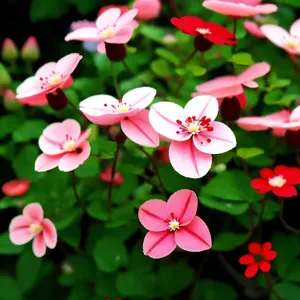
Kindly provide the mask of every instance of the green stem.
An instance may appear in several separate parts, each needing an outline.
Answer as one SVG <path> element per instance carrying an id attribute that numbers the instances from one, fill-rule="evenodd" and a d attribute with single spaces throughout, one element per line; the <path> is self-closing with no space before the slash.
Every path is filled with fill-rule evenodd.
<path id="1" fill-rule="evenodd" d="M 82 200 L 81 200 L 76 187 L 76 177 L 74 169 L 72 172 L 71 170 L 72 180 L 72 188 L 76 199 L 80 205 L 82 207 L 84 212 L 86 212 L 86 209 L 85 205 Z"/>
<path id="2" fill-rule="evenodd" d="M 277 300 L 280 300 L 281 298 L 277 293 L 274 288 L 272 280 L 269 273 L 264 273 L 265 275 L 267 285 L 270 295 L 273 294 Z"/>
<path id="3" fill-rule="evenodd" d="M 112 61 L 112 70 L 113 82 L 116 93 L 118 98 L 119 98 L 120 100 L 121 96 L 120 90 L 118 82 L 117 74 L 114 67 L 114 63 Z"/>
<path id="4" fill-rule="evenodd" d="M 32 76 L 34 74 L 32 64 L 32 62 L 27 60 L 26 62 L 25 60 L 25 71 L 27 75 Z"/>
<path id="5" fill-rule="evenodd" d="M 176 4 L 176 0 L 169 0 L 169 3 L 172 10 L 175 15 L 175 16 L 179 18 L 180 16 L 180 14 Z"/>
<path id="6" fill-rule="evenodd" d="M 268 199 L 266 195 L 262 200 L 261 203 L 261 209 L 259 214 L 258 229 L 258 236 L 259 240 L 261 239 L 262 231 L 262 224 L 263 220 L 262 220 L 264 212 L 265 207 Z"/>

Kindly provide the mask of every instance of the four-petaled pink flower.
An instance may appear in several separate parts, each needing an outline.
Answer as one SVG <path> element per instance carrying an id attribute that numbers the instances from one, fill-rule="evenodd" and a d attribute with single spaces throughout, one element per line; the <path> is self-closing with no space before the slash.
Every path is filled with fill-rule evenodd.
<path id="1" fill-rule="evenodd" d="M 230 150 L 236 146 L 236 140 L 233 132 L 228 126 L 220 122 L 214 121 L 218 113 L 218 102 L 214 97 L 208 96 L 198 96 L 189 101 L 186 105 L 184 109 L 175 103 L 169 102 L 160 102 L 152 105 L 149 116 L 150 122 L 154 129 L 160 134 L 172 140 L 169 150 L 170 162 L 174 169 L 183 176 L 191 178 L 200 178 L 207 174 L 212 164 L 212 154 L 218 154 L 226 152 Z"/>
<path id="2" fill-rule="evenodd" d="M 221 14 L 236 18 L 252 16 L 263 14 L 269 14 L 277 11 L 278 7 L 273 4 L 261 4 L 262 0 L 206 0 L 203 2 L 203 6 L 211 10 Z"/>
<path id="3" fill-rule="evenodd" d="M 38 203 L 31 203 L 26 206 L 23 210 L 23 215 L 18 216 L 12 219 L 9 228 L 10 239 L 12 243 L 18 245 L 22 245 L 27 243 L 33 239 L 33 251 L 35 256 L 40 257 L 44 256 L 46 252 L 46 247 L 52 249 L 56 247 L 57 241 L 57 234 L 56 229 L 53 223 L 48 218 L 44 218 L 43 207 Z"/>
<path id="4" fill-rule="evenodd" d="M 86 141 L 90 134 L 90 130 L 88 130 L 81 132 L 80 124 L 76 120 L 68 119 L 62 122 L 53 123 L 46 128 L 39 139 L 39 146 L 43 153 L 39 156 L 35 162 L 35 170 L 39 172 L 46 171 L 58 167 L 61 171 L 68 172 L 73 170 L 83 164 L 90 154 L 90 144 Z"/>
<path id="5" fill-rule="evenodd" d="M 80 109 L 91 122 L 100 125 L 114 125 L 120 123 L 122 130 L 127 137 L 136 143 L 144 146 L 153 147 L 157 147 L 159 144 L 159 137 L 152 127 L 149 121 L 149 112 L 146 108 L 153 100 L 156 94 L 156 90 L 149 87 L 140 87 L 132 90 L 126 93 L 123 98 L 118 100 L 112 96 L 106 95 L 98 95 L 90 97 L 80 103 Z"/>
<path id="6" fill-rule="evenodd" d="M 57 63 L 54 62 L 50 62 L 44 65 L 37 71 L 35 75 L 26 79 L 17 89 L 17 98 L 21 104 L 25 104 L 33 106 L 38 106 L 47 105 L 48 103 L 46 96 L 46 94 L 54 92 L 56 89 L 69 87 L 72 83 L 72 79 L 71 75 L 74 70 L 82 58 L 82 56 L 76 53 L 72 53 L 60 59 Z"/>
<path id="7" fill-rule="evenodd" d="M 178 191 L 171 195 L 168 202 L 156 199 L 147 201 L 139 208 L 138 215 L 141 224 L 149 231 L 146 235 L 144 240 L 143 247 L 144 254 L 155 259 L 162 258 L 169 255 L 178 246 L 184 250 L 192 252 L 198 252 L 210 249 L 212 244 L 210 232 L 204 221 L 196 215 L 198 204 L 198 200 L 196 194 L 190 190 L 183 189 Z"/>
<path id="8" fill-rule="evenodd" d="M 118 8 L 112 8 L 102 13 L 96 20 L 96 27 L 86 27 L 80 28 L 68 34 L 65 38 L 66 41 L 76 40 L 83 41 L 90 41 L 99 42 L 97 50 L 101 53 L 105 53 L 105 43 L 120 44 L 125 44 L 129 41 L 132 36 L 134 28 L 132 21 L 137 14 L 138 10 L 137 9 L 133 9 L 121 15 L 121 10 Z"/>
<path id="9" fill-rule="evenodd" d="M 273 43 L 277 46 L 283 49 L 292 55 L 299 55 L 300 53 L 300 19 L 297 19 L 292 25 L 290 29 L 290 33 L 289 34 L 286 30 L 279 26 L 271 24 L 261 26 L 261 30 L 265 36 L 267 38 Z"/>
<path id="10" fill-rule="evenodd" d="M 239 101 L 242 108 L 246 108 L 247 100 L 244 94 L 244 86 L 251 88 L 257 88 L 258 84 L 254 80 L 267 74 L 270 70 L 270 65 L 264 62 L 253 65 L 240 74 L 238 75 L 232 75 L 222 76 L 215 78 L 197 86 L 196 88 L 196 92 L 191 95 L 194 97 L 200 95 L 210 95 L 217 98 L 221 106 L 221 104 L 224 98 L 236 97 Z"/>

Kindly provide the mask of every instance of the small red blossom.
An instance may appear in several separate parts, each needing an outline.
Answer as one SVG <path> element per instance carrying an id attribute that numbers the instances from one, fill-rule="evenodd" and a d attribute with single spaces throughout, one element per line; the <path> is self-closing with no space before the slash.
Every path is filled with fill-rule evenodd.
<path id="1" fill-rule="evenodd" d="M 109 183 L 112 181 L 112 167 L 108 166 L 107 166 L 105 170 L 99 176 L 102 181 Z M 119 172 L 118 172 L 114 174 L 113 181 L 115 185 L 121 185 L 123 182 L 123 177 L 121 173 Z"/>
<path id="2" fill-rule="evenodd" d="M 3 184 L 1 189 L 3 194 L 7 196 L 21 196 L 25 194 L 26 194 L 31 184 L 32 183 L 28 180 L 24 179 L 16 179 L 7 182 Z"/>
<path id="3" fill-rule="evenodd" d="M 257 273 L 259 269 L 263 272 L 266 273 L 270 271 L 271 267 L 270 261 L 274 260 L 276 258 L 277 254 L 276 250 L 271 250 L 272 246 L 273 245 L 269 242 L 265 242 L 262 246 L 258 243 L 254 242 L 248 244 L 248 249 L 251 254 L 246 254 L 240 257 L 239 262 L 240 264 L 244 265 L 248 265 L 248 266 L 245 271 L 245 276 L 246 278 L 250 278 L 254 277 Z"/>
<path id="4" fill-rule="evenodd" d="M 259 194 L 263 194 L 272 191 L 276 196 L 281 197 L 289 198 L 290 197 L 297 196 L 297 189 L 292 185 L 300 184 L 300 169 L 296 167 L 289 167 L 282 165 L 275 167 L 274 171 L 270 169 L 265 168 L 260 171 L 260 176 L 263 178 L 257 178 L 252 180 L 251 187 L 257 190 Z"/>
<path id="5" fill-rule="evenodd" d="M 167 146 L 160 146 L 154 151 L 153 156 L 156 159 L 160 160 L 162 163 L 163 164 L 168 164 L 170 163 L 169 152 L 169 147 Z"/>

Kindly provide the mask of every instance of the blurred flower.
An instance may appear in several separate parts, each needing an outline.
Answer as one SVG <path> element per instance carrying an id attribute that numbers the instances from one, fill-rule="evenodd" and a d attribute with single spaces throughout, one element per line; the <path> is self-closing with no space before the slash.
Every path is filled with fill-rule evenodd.
<path id="1" fill-rule="evenodd" d="M 102 181 L 109 183 L 112 181 L 112 167 L 108 166 L 107 166 L 105 170 L 99 176 Z M 123 178 L 121 173 L 120 172 L 116 172 L 114 175 L 113 179 L 113 183 L 116 185 L 121 185 L 123 182 Z"/>
<path id="2" fill-rule="evenodd" d="M 53 223 L 49 219 L 45 219 L 42 206 L 38 203 L 31 203 L 26 206 L 23 210 L 23 215 L 18 216 L 12 219 L 9 228 L 10 239 L 12 243 L 18 245 L 22 245 L 27 243 L 33 239 L 33 252 L 35 256 L 40 257 L 44 256 L 46 252 L 46 248 L 54 249 L 57 243 L 57 234 L 56 229 Z"/>
<path id="3" fill-rule="evenodd" d="M 257 88 L 258 84 L 254 80 L 267 74 L 270 70 L 270 65 L 264 62 L 260 63 L 257 63 L 253 65 L 240 74 L 238 75 L 231 75 L 218 77 L 201 84 L 196 87 L 196 92 L 191 95 L 194 97 L 200 95 L 210 95 L 214 97 L 218 98 L 219 104 L 221 104 L 224 98 L 236 96 L 239 101 L 242 108 L 245 108 L 247 103 L 246 98 L 244 94 L 244 86 L 251 88 Z"/>
<path id="4" fill-rule="evenodd" d="M 8 61 L 14 61 L 18 58 L 19 54 L 19 51 L 15 43 L 12 39 L 8 38 L 5 38 L 2 45 L 2 56 L 3 60 Z"/>
<path id="5" fill-rule="evenodd" d="M 254 16 L 262 14 L 269 14 L 277 11 L 278 7 L 273 4 L 261 4 L 262 0 L 206 0 L 203 2 L 203 6 L 215 12 L 236 18 L 251 16 Z"/>
<path id="6" fill-rule="evenodd" d="M 146 108 L 153 100 L 156 94 L 156 90 L 149 87 L 143 87 L 134 89 L 126 93 L 123 98 L 118 100 L 112 96 L 106 95 L 98 95 L 87 98 L 80 103 L 80 109 L 86 117 L 88 119 L 94 124 L 110 126 L 110 125 L 121 124 L 121 129 L 127 137 L 136 143 L 144 146 L 153 147 L 157 147 L 159 144 L 159 137 L 152 127 L 149 121 L 149 112 Z"/>
<path id="7" fill-rule="evenodd" d="M 154 151 L 153 156 L 155 159 L 159 159 L 163 164 L 168 164 L 170 163 L 169 152 L 169 147 L 167 146 L 160 146 Z"/>
<path id="8" fill-rule="evenodd" d="M 23 179 L 17 179 L 6 182 L 2 185 L 1 189 L 3 194 L 7 196 L 21 196 L 25 194 L 26 194 L 30 187 L 31 183 L 29 180 Z"/>
<path id="9" fill-rule="evenodd" d="M 176 36 L 173 34 L 166 34 L 163 38 L 163 42 L 168 45 L 172 45 L 176 43 L 177 41 Z"/>
<path id="10" fill-rule="evenodd" d="M 16 99 L 16 95 L 14 91 L 10 89 L 5 89 L 3 93 L 4 106 L 7 111 L 15 112 L 18 111 L 22 107 L 18 100 Z"/>
<path id="11" fill-rule="evenodd" d="M 34 62 L 40 59 L 40 50 L 39 45 L 37 40 L 34 36 L 30 36 L 25 42 L 21 50 L 21 55 L 22 59 L 26 61 L 26 60 Z"/>
<path id="12" fill-rule="evenodd" d="M 160 0 L 135 0 L 135 1 L 132 7 L 138 9 L 137 18 L 139 20 L 144 21 L 148 21 L 158 17 L 160 14 L 162 6 Z"/>
<path id="13" fill-rule="evenodd" d="M 273 172 L 271 169 L 265 168 L 260 171 L 260 176 L 263 178 L 257 178 L 252 180 L 251 184 L 252 188 L 256 189 L 260 195 L 271 191 L 277 196 L 280 197 L 286 197 L 286 198 L 290 197 L 297 196 L 297 189 L 292 185 L 300 184 L 300 169 L 295 167 L 289 167 L 282 165 L 276 167 Z"/>
<path id="14" fill-rule="evenodd" d="M 122 14 L 123 14 L 129 11 L 129 6 L 127 5 L 116 5 L 110 4 L 112 5 L 107 5 L 102 7 L 98 12 L 98 16 L 99 16 L 104 13 L 104 12 L 113 8 L 115 8 L 120 9 L 121 13 Z"/>
<path id="15" fill-rule="evenodd" d="M 265 36 L 264 34 L 257 23 L 253 21 L 245 21 L 244 24 L 243 23 L 245 29 L 252 35 L 256 37 L 261 39 L 265 38 Z"/>
<path id="16" fill-rule="evenodd" d="M 71 75 L 74 70 L 77 66 L 79 62 L 82 58 L 82 56 L 76 53 L 72 53 L 60 59 L 57 63 L 51 62 L 46 64 L 39 68 L 35 75 L 26 79 L 17 89 L 17 98 L 21 104 L 25 104 L 35 106 L 47 105 L 48 103 L 46 96 L 47 94 L 52 93 L 56 90 L 61 88 L 65 88 L 69 87 L 72 83 L 72 79 Z"/>
<path id="17" fill-rule="evenodd" d="M 263 272 L 266 273 L 270 271 L 271 267 L 270 261 L 274 260 L 276 258 L 277 254 L 276 250 L 271 250 L 272 246 L 271 242 L 267 242 L 262 245 L 258 243 L 254 242 L 248 244 L 248 249 L 251 254 L 247 254 L 242 256 L 239 260 L 240 264 L 244 265 L 248 265 L 247 269 L 245 271 L 245 276 L 246 278 L 250 278 L 254 277 L 257 273 L 259 269 Z"/>
<path id="18" fill-rule="evenodd" d="M 297 19 L 292 25 L 290 29 L 290 33 L 289 34 L 286 30 L 279 26 L 271 24 L 263 25 L 261 28 L 261 30 L 267 39 L 268 39 L 277 46 L 283 49 L 292 55 L 299 55 L 300 53 L 300 19 Z"/>
<path id="19" fill-rule="evenodd" d="M 196 195 L 192 190 L 182 189 L 172 194 L 167 202 L 160 200 L 150 200 L 141 205 L 138 212 L 138 217 L 141 223 L 149 232 L 146 234 L 143 245 L 143 250 L 144 254 L 152 258 L 157 259 L 165 257 L 172 253 L 178 245 L 183 250 L 194 252 L 200 252 L 210 249 L 212 244 L 210 232 L 204 221 L 196 215 L 198 204 L 198 200 Z"/>
<path id="20" fill-rule="evenodd" d="M 214 169 L 215 173 L 219 174 L 224 172 L 228 169 L 227 168 L 226 164 L 222 163 L 218 164 L 217 164 Z"/>
<path id="21" fill-rule="evenodd" d="M 49 125 L 43 132 L 38 142 L 39 146 L 43 153 L 35 160 L 35 171 L 42 172 L 58 167 L 60 171 L 68 172 L 74 170 L 84 163 L 90 154 L 90 145 L 87 141 L 91 131 L 89 129 L 85 131 L 81 131 L 80 125 L 76 120 L 69 119 Z"/>
<path id="22" fill-rule="evenodd" d="M 73 267 L 68 262 L 64 262 L 61 264 L 61 268 L 63 272 L 68 274 L 72 274 L 74 271 Z"/>
<path id="23" fill-rule="evenodd" d="M 172 140 L 169 151 L 170 161 L 174 169 L 181 175 L 190 178 L 200 178 L 206 175 L 211 168 L 212 160 L 212 154 L 218 154 L 226 152 L 232 149 L 236 146 L 236 139 L 231 129 L 226 125 L 220 122 L 214 121 L 218 114 L 218 102 L 214 97 L 208 96 L 199 96 L 189 101 L 184 108 L 172 102 L 159 102 L 152 105 L 149 116 L 150 122 L 153 127 L 159 134 Z"/>
<path id="24" fill-rule="evenodd" d="M 10 75 L 7 70 L 5 66 L 4 65 L 0 63 L 0 87 L 4 87 L 10 84 L 12 80 L 11 79 Z"/>

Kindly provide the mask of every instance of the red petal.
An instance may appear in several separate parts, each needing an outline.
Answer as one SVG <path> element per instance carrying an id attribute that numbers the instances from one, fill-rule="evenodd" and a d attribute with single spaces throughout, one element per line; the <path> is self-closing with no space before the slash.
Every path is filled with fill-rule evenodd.
<path id="1" fill-rule="evenodd" d="M 259 267 L 261 271 L 267 273 L 265 272 L 269 272 L 271 268 L 271 264 L 269 262 L 265 261 L 261 261 L 259 264 Z"/>
<path id="2" fill-rule="evenodd" d="M 198 36 L 200 34 L 195 30 L 198 28 L 203 28 L 205 23 L 202 19 L 192 16 L 184 16 L 186 17 L 178 18 L 173 18 L 171 19 L 171 23 L 178 28 L 183 32 L 190 35 L 194 36 Z"/>
<path id="3" fill-rule="evenodd" d="M 265 260 L 270 260 L 268 261 L 274 260 L 277 256 L 277 252 L 274 250 L 270 250 L 269 252 L 264 255 Z"/>
<path id="4" fill-rule="evenodd" d="M 266 254 L 267 253 L 271 250 L 272 246 L 272 243 L 270 242 L 265 242 L 262 246 L 262 254 Z"/>
<path id="5" fill-rule="evenodd" d="M 258 264 L 256 263 L 254 264 L 253 264 L 247 267 L 247 269 L 245 271 L 245 276 L 246 278 L 250 278 L 254 277 L 257 273 L 258 269 Z"/>
<path id="6" fill-rule="evenodd" d="M 274 170 L 274 174 L 277 175 L 283 175 L 283 172 L 284 174 L 287 170 L 288 172 L 288 167 L 284 165 L 278 165 L 280 166 L 276 166 Z"/>
<path id="7" fill-rule="evenodd" d="M 261 250 L 261 245 L 259 243 L 253 242 L 249 244 L 248 247 L 248 248 L 250 252 L 251 253 L 255 255 L 261 254 L 262 248 Z"/>
<path id="8" fill-rule="evenodd" d="M 248 265 L 252 264 L 256 262 L 254 256 L 250 254 L 246 254 L 246 255 L 241 256 L 239 260 L 239 263 L 243 265 Z"/>
<path id="9" fill-rule="evenodd" d="M 244 93 L 241 94 L 236 96 L 236 97 L 238 100 L 240 104 L 242 109 L 246 107 L 247 103 L 247 99 Z"/>
<path id="10" fill-rule="evenodd" d="M 259 194 L 263 194 L 268 192 L 272 190 L 272 187 L 271 187 L 266 179 L 258 178 L 251 180 L 251 187 L 257 190 Z"/>
<path id="11" fill-rule="evenodd" d="M 286 168 L 281 168 L 281 173 L 283 176 L 287 181 L 287 183 L 291 185 L 300 184 L 300 169 L 296 167 L 285 167 Z M 285 166 L 281 166 L 283 167 Z"/>
<path id="12" fill-rule="evenodd" d="M 272 170 L 268 168 L 265 168 L 260 171 L 260 175 L 261 177 L 266 179 L 270 178 L 274 176 L 274 174 Z"/>
<path id="13" fill-rule="evenodd" d="M 287 184 L 286 184 L 280 188 L 278 187 L 273 187 L 272 190 L 275 195 L 279 197 L 283 197 L 287 198 L 295 196 L 297 196 L 297 190 L 294 186 Z"/>

